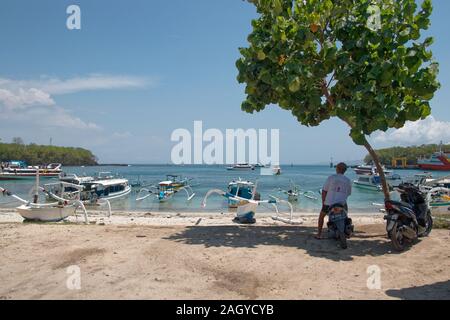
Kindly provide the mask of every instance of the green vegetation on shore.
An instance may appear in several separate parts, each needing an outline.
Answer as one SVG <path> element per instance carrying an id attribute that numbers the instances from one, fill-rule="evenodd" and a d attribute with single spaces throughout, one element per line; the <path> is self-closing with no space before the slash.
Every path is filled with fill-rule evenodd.
<path id="1" fill-rule="evenodd" d="M 376 150 L 377 154 L 378 154 L 381 161 L 384 165 L 391 165 L 394 158 L 406 158 L 408 165 L 417 165 L 417 159 L 421 157 L 429 157 L 435 152 L 439 151 L 440 146 L 436 144 L 430 144 L 428 145 L 415 146 L 405 147 L 393 147 L 384 149 Z M 369 154 L 364 159 L 365 163 L 369 163 L 372 162 L 372 158 Z M 450 145 L 442 145 L 442 151 L 450 150 Z"/>
<path id="2" fill-rule="evenodd" d="M 27 145 L 19 143 L 14 143 L 8 144 L 4 143 L 0 143 L 0 161 L 19 160 L 25 161 L 30 165 L 37 165 L 53 163 L 61 163 L 65 166 L 97 165 L 97 160 L 91 151 L 81 148 L 64 147 L 32 144 Z"/>

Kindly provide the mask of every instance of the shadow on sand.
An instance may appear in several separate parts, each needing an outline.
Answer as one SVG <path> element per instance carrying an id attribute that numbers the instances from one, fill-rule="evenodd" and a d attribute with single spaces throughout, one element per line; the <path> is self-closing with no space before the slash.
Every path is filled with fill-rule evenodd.
<path id="1" fill-rule="evenodd" d="M 386 294 L 392 297 L 408 300 L 424 300 L 422 299 L 431 300 L 450 300 L 450 280 L 446 281 L 440 282 L 428 285 L 421 286 L 401 289 L 395 290 L 394 289 L 386 291 Z"/>
<path id="2" fill-rule="evenodd" d="M 276 226 L 272 227 L 252 226 L 245 226 L 238 225 L 234 226 L 201 226 L 187 227 L 183 231 L 168 237 L 164 239 L 192 245 L 202 245 L 206 247 L 225 247 L 248 248 L 252 249 L 262 245 L 291 247 L 304 250 L 311 256 L 330 259 L 336 261 L 350 261 L 356 256 L 377 256 L 392 253 L 391 244 L 385 237 L 381 230 L 377 230 L 376 234 L 371 234 L 361 230 L 356 232 L 353 238 L 348 240 L 348 250 L 342 250 L 339 246 L 338 242 L 332 239 L 316 240 L 314 236 L 316 229 L 315 227 L 293 226 Z"/>

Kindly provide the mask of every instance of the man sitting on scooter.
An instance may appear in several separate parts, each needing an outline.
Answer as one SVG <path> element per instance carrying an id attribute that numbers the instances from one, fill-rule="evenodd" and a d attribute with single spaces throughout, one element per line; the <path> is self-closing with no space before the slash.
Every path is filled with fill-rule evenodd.
<path id="1" fill-rule="evenodd" d="M 323 187 L 322 194 L 322 207 L 319 218 L 318 223 L 318 232 L 316 236 L 317 239 L 322 239 L 322 232 L 324 221 L 325 216 L 328 214 L 330 207 L 336 204 L 345 204 L 345 209 L 348 210 L 347 203 L 347 199 L 351 194 L 352 188 L 351 181 L 344 175 L 347 170 L 347 165 L 344 163 L 339 163 L 336 167 L 336 174 L 329 177 L 326 181 Z"/>

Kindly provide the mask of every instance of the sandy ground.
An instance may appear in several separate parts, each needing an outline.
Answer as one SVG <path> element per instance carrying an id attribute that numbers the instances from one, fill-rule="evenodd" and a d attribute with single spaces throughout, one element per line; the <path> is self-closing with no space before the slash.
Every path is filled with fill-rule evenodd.
<path id="1" fill-rule="evenodd" d="M 17 214 L 0 210 L 0 299 L 450 299 L 450 236 L 448 230 L 434 230 L 429 238 L 423 239 L 403 253 L 394 253 L 385 235 L 384 224 L 381 216 L 353 216 L 357 232 L 349 242 L 349 249 L 342 251 L 334 240 L 314 240 L 315 217 L 304 217 L 304 224 L 293 226 L 274 221 L 268 216 L 259 217 L 256 225 L 244 226 L 231 223 L 231 215 L 205 214 L 201 215 L 183 214 L 174 215 L 149 213 L 139 216 L 114 214 L 110 219 L 98 215 L 91 218 L 91 225 L 82 224 L 81 219 L 55 224 L 23 223 Z M 78 266 L 81 274 L 81 290 L 68 289 L 67 283 L 74 279 L 73 266 Z M 377 279 L 368 273 L 374 268 L 380 270 L 381 289 L 367 288 L 368 279 Z"/>

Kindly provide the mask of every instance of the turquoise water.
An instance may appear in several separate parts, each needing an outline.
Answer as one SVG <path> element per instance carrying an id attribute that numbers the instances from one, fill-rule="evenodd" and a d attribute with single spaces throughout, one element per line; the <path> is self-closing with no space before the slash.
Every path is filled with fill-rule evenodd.
<path id="1" fill-rule="evenodd" d="M 155 184 L 164 179 L 166 174 L 178 174 L 195 179 L 193 188 L 196 195 L 191 201 L 187 202 L 185 192 L 180 192 L 167 203 L 159 203 L 152 196 L 141 202 L 135 202 L 138 187 L 126 198 L 112 201 L 113 210 L 148 211 L 177 212 L 199 212 L 203 211 L 222 212 L 228 211 L 225 199 L 219 196 L 211 196 L 208 200 L 206 209 L 201 209 L 201 201 L 208 190 L 220 188 L 225 191 L 229 182 L 240 177 L 245 180 L 258 181 L 258 190 L 261 194 L 263 200 L 272 195 L 285 198 L 284 194 L 277 192 L 278 188 L 286 190 L 290 189 L 290 179 L 304 191 L 313 191 L 318 198 L 320 198 L 319 191 L 327 177 L 336 171 L 326 166 L 282 166 L 282 176 L 260 176 L 258 168 L 254 171 L 227 171 L 224 166 L 183 166 L 161 165 L 138 165 L 129 167 L 64 167 L 63 170 L 68 173 L 93 175 L 101 171 L 107 171 L 125 177 L 132 183 L 138 180 L 144 181 L 149 184 Z M 366 191 L 354 187 L 352 195 L 349 200 L 350 211 L 357 212 L 374 212 L 378 210 L 372 203 L 383 203 L 383 196 L 381 192 Z M 33 181 L 0 181 L 0 185 L 23 197 L 30 199 L 29 192 L 33 184 Z M 296 212 L 317 212 L 321 204 L 320 200 L 314 201 L 300 196 L 299 201 L 293 204 Z M 18 202 L 11 202 L 13 198 L 0 196 L 0 207 L 15 207 Z M 413 170 L 399 170 L 395 172 L 405 179 L 421 172 Z M 356 180 L 356 174 L 350 168 L 346 175 L 352 180 Z M 432 173 L 437 177 L 446 173 Z M 271 211 L 262 206 L 261 211 Z"/>

